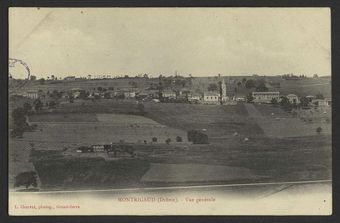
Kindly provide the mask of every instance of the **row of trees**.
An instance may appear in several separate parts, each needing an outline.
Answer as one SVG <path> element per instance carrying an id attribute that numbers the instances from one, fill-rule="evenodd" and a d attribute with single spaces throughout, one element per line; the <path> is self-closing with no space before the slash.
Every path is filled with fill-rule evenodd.
<path id="1" fill-rule="evenodd" d="M 37 112 L 41 111 L 43 107 L 43 102 L 39 99 L 35 99 L 33 102 L 33 106 L 29 103 L 28 102 L 24 103 L 22 107 L 18 107 L 13 110 L 11 114 L 11 117 L 13 121 L 13 127 L 11 133 L 10 131 L 10 136 L 13 137 L 17 137 L 21 138 L 22 137 L 24 132 L 33 130 L 33 129 L 37 127 L 35 125 L 31 126 L 27 123 L 27 115 L 29 115 L 33 113 L 33 112 Z M 50 105 L 53 106 L 53 105 L 54 104 Z"/>
<path id="2" fill-rule="evenodd" d="M 178 136 L 175 138 L 176 142 L 183 142 L 183 141 L 182 137 Z M 167 138 L 165 141 L 166 144 L 170 144 L 171 140 L 172 142 L 171 138 Z M 153 137 L 152 140 L 152 142 L 157 142 L 158 140 L 158 138 L 157 137 Z"/>

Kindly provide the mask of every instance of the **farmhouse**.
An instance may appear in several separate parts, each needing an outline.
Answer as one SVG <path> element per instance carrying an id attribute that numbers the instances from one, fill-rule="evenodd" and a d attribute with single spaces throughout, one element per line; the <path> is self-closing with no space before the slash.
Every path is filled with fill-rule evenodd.
<path id="1" fill-rule="evenodd" d="M 316 96 L 310 95 L 306 96 L 306 97 L 308 101 L 308 102 L 312 102 L 315 97 Z"/>
<path id="2" fill-rule="evenodd" d="M 253 102 L 260 103 L 271 103 L 272 99 L 276 99 L 278 102 L 280 98 L 280 92 L 252 92 Z"/>
<path id="3" fill-rule="evenodd" d="M 25 92 L 23 96 L 28 98 L 35 99 L 39 98 L 39 94 L 38 91 L 32 90 L 31 91 L 27 91 L 26 94 Z"/>
<path id="4" fill-rule="evenodd" d="M 69 80 L 67 81 L 76 80 L 76 77 L 74 76 L 68 76 L 63 79 L 65 80 Z"/>
<path id="5" fill-rule="evenodd" d="M 176 97 L 176 93 L 174 91 L 168 90 L 166 90 L 162 92 L 162 97 L 164 98 L 171 99 L 175 99 Z"/>
<path id="6" fill-rule="evenodd" d="M 220 94 L 212 92 L 205 92 L 203 98 L 203 102 L 206 104 L 215 104 L 219 102 Z"/>
<path id="7" fill-rule="evenodd" d="M 196 102 L 201 100 L 201 96 L 198 94 L 189 94 L 188 97 L 187 96 L 189 102 Z"/>
<path id="8" fill-rule="evenodd" d="M 135 98 L 136 94 L 136 92 L 134 91 L 124 91 L 123 94 L 124 94 L 124 98 Z"/>
<path id="9" fill-rule="evenodd" d="M 80 88 L 73 88 L 70 90 L 74 98 L 79 98 L 81 94 L 81 93 L 85 93 L 85 90 L 84 90 Z"/>
<path id="10" fill-rule="evenodd" d="M 330 98 L 327 98 L 323 99 L 313 99 L 312 102 L 314 105 L 322 107 L 331 106 L 331 100 Z"/>
<path id="11" fill-rule="evenodd" d="M 234 101 L 241 102 L 246 102 L 246 96 L 234 96 L 233 99 Z"/>
<path id="12" fill-rule="evenodd" d="M 299 99 L 297 95 L 293 94 L 289 94 L 286 96 L 290 103 L 294 104 L 298 104 L 299 103 Z"/>

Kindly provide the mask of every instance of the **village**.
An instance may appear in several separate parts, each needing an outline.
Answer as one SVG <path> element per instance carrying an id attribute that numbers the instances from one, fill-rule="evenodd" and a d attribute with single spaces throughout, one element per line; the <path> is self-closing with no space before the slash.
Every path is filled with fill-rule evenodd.
<path id="1" fill-rule="evenodd" d="M 144 88 L 138 87 L 136 82 L 133 82 L 134 78 L 122 78 L 128 81 L 129 86 L 119 87 L 115 87 L 111 86 L 106 88 L 101 86 L 81 87 L 75 87 L 62 90 L 37 89 L 38 87 L 29 88 L 18 92 L 14 91 L 10 96 L 20 96 L 29 98 L 42 100 L 48 106 L 54 107 L 61 102 L 67 102 L 72 103 L 76 100 L 116 99 L 120 99 L 135 100 L 139 102 L 148 101 L 168 103 L 223 104 L 233 105 L 237 102 L 258 103 L 276 104 L 286 100 L 292 105 L 303 105 L 303 107 L 314 106 L 331 106 L 331 97 L 325 97 L 320 93 L 313 95 L 300 95 L 292 93 L 283 94 L 278 91 L 270 91 L 267 86 L 270 84 L 264 82 L 264 78 L 260 79 L 258 86 L 255 86 L 252 79 L 246 80 L 243 84 L 249 89 L 246 94 L 238 93 L 237 88 L 231 87 L 226 87 L 232 85 L 231 83 L 226 84 L 225 78 L 219 76 L 215 78 L 215 83 L 211 83 L 206 89 L 195 90 L 188 87 L 179 87 L 176 81 L 180 81 L 180 84 L 190 81 L 192 78 L 175 77 L 170 80 L 174 83 L 168 83 L 166 87 L 162 86 L 163 82 L 161 78 L 154 78 L 150 86 Z M 66 85 L 73 82 L 81 86 L 83 82 L 75 82 L 78 80 L 72 76 L 66 78 L 62 81 L 50 81 L 50 86 L 64 84 Z M 106 80 L 106 78 L 100 79 L 89 79 L 86 81 Z M 31 78 L 32 83 L 42 82 Z M 237 86 L 243 85 L 238 81 Z M 248 82 L 251 87 L 246 86 Z M 86 80 L 84 77 L 80 80 Z M 284 76 L 280 78 L 284 79 Z M 56 82 L 59 84 L 54 84 Z"/>

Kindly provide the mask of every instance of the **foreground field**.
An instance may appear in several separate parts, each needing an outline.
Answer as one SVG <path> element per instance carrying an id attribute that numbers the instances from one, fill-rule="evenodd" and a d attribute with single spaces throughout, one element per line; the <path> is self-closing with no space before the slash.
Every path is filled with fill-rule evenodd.
<path id="1" fill-rule="evenodd" d="M 308 122 L 304 128 L 301 120 L 276 108 L 264 105 L 259 106 L 240 104 L 231 106 L 184 104 L 145 103 L 145 116 L 137 115 L 136 104 L 129 102 L 119 102 L 85 105 L 87 113 L 80 113 L 81 106 L 71 105 L 55 112 L 40 114 L 28 117 L 31 124 L 37 124 L 37 132 L 25 132 L 23 139 L 10 139 L 10 183 L 13 184 L 14 177 L 21 172 L 32 170 L 38 171 L 41 189 L 76 189 L 80 187 L 89 189 L 102 188 L 138 187 L 154 185 L 203 184 L 216 183 L 293 181 L 331 179 L 331 133 L 325 128 L 321 134 L 316 134 L 315 129 L 305 132 L 305 127 L 311 128 Z M 93 156 L 69 155 L 67 151 L 72 151 L 81 145 L 117 142 L 132 143 L 136 157 L 125 159 L 108 159 L 105 153 Z M 194 145 L 187 142 L 187 130 L 200 129 L 208 135 L 210 144 L 204 145 Z M 36 149 L 58 151 L 61 155 L 57 157 L 32 161 L 30 155 L 31 142 Z M 284 118 L 283 125 L 277 126 L 277 117 Z M 98 113 L 102 106 L 112 112 Z M 177 135 L 181 137 L 184 142 L 176 142 Z M 164 144 L 167 138 L 171 139 L 170 145 Z M 157 137 L 158 142 L 151 142 L 152 137 Z M 291 130 L 294 125 L 299 127 Z"/>
<path id="2" fill-rule="evenodd" d="M 84 189 L 139 187 L 158 185 L 177 185 L 188 184 L 195 185 L 217 183 L 277 182 L 290 181 L 319 180 L 331 179 L 331 138 L 326 136 L 300 137 L 280 139 L 257 138 L 249 142 L 241 142 L 235 139 L 229 139 L 222 144 L 199 145 L 153 144 L 147 145 L 135 144 L 134 149 L 137 154 L 136 158 L 124 159 L 105 159 L 105 154 L 85 157 L 63 155 L 62 149 L 57 149 L 62 156 L 30 162 L 24 160 L 29 158 L 29 145 L 24 141 L 15 141 L 10 144 L 12 150 L 19 154 L 16 162 L 11 161 L 10 173 L 12 177 L 19 171 L 33 169 L 38 171 L 41 183 L 41 189 L 76 189 L 80 187 Z M 52 149 L 54 144 L 62 148 L 71 144 L 41 143 L 42 148 Z M 205 170 L 200 170 L 203 164 Z"/>

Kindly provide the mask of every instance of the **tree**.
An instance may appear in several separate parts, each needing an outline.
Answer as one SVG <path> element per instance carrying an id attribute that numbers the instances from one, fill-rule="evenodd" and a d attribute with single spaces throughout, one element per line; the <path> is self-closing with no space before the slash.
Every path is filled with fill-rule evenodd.
<path id="1" fill-rule="evenodd" d="M 143 76 L 146 80 L 147 79 L 149 78 L 148 74 L 144 74 Z"/>
<path id="2" fill-rule="evenodd" d="M 110 99 L 111 98 L 111 94 L 109 92 L 105 92 L 104 95 L 105 100 L 106 99 Z"/>
<path id="3" fill-rule="evenodd" d="M 51 109 L 56 108 L 57 103 L 54 101 L 49 101 L 48 103 L 48 107 Z"/>
<path id="4" fill-rule="evenodd" d="M 56 90 L 53 90 L 51 94 L 50 93 L 50 97 L 57 100 L 57 99 L 61 98 L 62 94 L 62 93 Z"/>
<path id="5" fill-rule="evenodd" d="M 129 85 L 133 87 L 133 88 L 137 88 L 138 86 L 137 82 L 133 81 L 129 81 Z"/>
<path id="6" fill-rule="evenodd" d="M 17 137 L 21 138 L 22 137 L 25 130 L 30 129 L 30 128 L 27 122 L 26 121 L 26 111 L 23 107 L 19 107 L 15 109 L 12 112 L 11 116 L 13 120 L 13 128 L 9 135 L 12 137 Z"/>
<path id="7" fill-rule="evenodd" d="M 272 98 L 271 100 L 271 104 L 277 105 L 278 103 L 278 102 L 276 98 Z"/>
<path id="8" fill-rule="evenodd" d="M 74 98 L 73 94 L 69 94 L 69 98 L 68 96 L 69 100 L 69 103 L 74 103 Z"/>
<path id="9" fill-rule="evenodd" d="M 300 99 L 300 103 L 303 108 L 304 108 L 308 107 L 309 103 L 309 102 L 308 98 L 305 97 L 301 97 Z"/>
<path id="10" fill-rule="evenodd" d="M 251 93 L 249 93 L 246 97 L 246 101 L 248 102 L 252 102 L 254 99 Z"/>
<path id="11" fill-rule="evenodd" d="M 209 143 L 208 138 L 208 136 L 207 135 L 196 130 L 191 130 L 187 132 L 187 137 L 189 142 L 193 142 L 195 144 L 207 144 Z"/>
<path id="12" fill-rule="evenodd" d="M 287 97 L 283 96 L 282 98 L 281 96 L 280 106 L 282 106 L 282 108 L 286 111 L 291 111 L 292 109 L 292 105 Z"/>
<path id="13" fill-rule="evenodd" d="M 264 92 L 268 91 L 268 89 L 265 84 L 266 83 L 262 82 L 256 87 L 256 91 L 260 92 Z"/>
<path id="14" fill-rule="evenodd" d="M 138 104 L 138 109 L 140 114 L 144 115 L 145 112 L 144 105 L 141 103 Z"/>
<path id="15" fill-rule="evenodd" d="M 165 142 L 167 142 L 165 143 L 169 145 L 171 141 L 171 139 L 169 138 L 168 139 L 167 138 Z"/>
<path id="16" fill-rule="evenodd" d="M 30 103 L 26 102 L 25 104 L 24 102 L 23 108 L 25 112 L 25 114 L 29 114 L 32 110 L 32 105 Z"/>
<path id="17" fill-rule="evenodd" d="M 176 138 L 176 142 L 182 142 L 183 141 L 182 138 L 183 137 L 177 136 Z"/>
<path id="18" fill-rule="evenodd" d="M 44 85 L 45 84 L 45 80 L 46 79 L 42 78 L 38 80 L 40 85 Z"/>
<path id="19" fill-rule="evenodd" d="M 103 88 L 99 86 L 98 88 L 97 86 L 97 90 L 101 92 L 103 89 Z"/>
<path id="20" fill-rule="evenodd" d="M 254 80 L 250 79 L 246 81 L 245 86 L 246 88 L 251 89 L 249 88 L 254 88 L 255 87 L 255 83 Z"/>
<path id="21" fill-rule="evenodd" d="M 79 95 L 79 99 L 86 99 L 89 93 L 90 92 L 80 91 Z"/>
<path id="22" fill-rule="evenodd" d="M 157 137 L 153 137 L 152 140 L 152 142 L 157 142 Z"/>
<path id="23" fill-rule="evenodd" d="M 209 91 L 216 91 L 218 88 L 217 84 L 213 83 L 211 83 L 210 85 L 209 83 L 208 90 Z"/>
<path id="24" fill-rule="evenodd" d="M 323 94 L 319 93 L 317 94 L 316 94 L 315 98 L 318 99 L 324 99 L 324 98 Z"/>
<path id="25" fill-rule="evenodd" d="M 321 126 L 320 128 L 319 126 L 316 130 L 317 133 L 320 134 L 321 134 L 322 130 Z"/>
<path id="26" fill-rule="evenodd" d="M 246 78 L 243 78 L 242 81 L 243 85 L 247 80 Z"/>
<path id="27" fill-rule="evenodd" d="M 32 171 L 26 171 L 28 172 L 23 172 L 19 174 L 15 177 L 15 181 L 14 186 L 15 187 L 25 186 L 27 190 L 30 186 L 37 187 L 37 176 L 36 172 Z"/>
<path id="28" fill-rule="evenodd" d="M 35 110 L 36 111 L 40 111 L 42 109 L 43 105 L 43 104 L 39 98 L 35 99 L 33 103 Z"/>
<path id="29" fill-rule="evenodd" d="M 237 83 L 238 88 L 239 87 L 243 84 L 239 81 L 238 83 Z"/>
<path id="30" fill-rule="evenodd" d="M 11 115 L 14 123 L 14 125 L 19 126 L 25 126 L 27 124 L 26 121 L 26 112 L 23 107 L 19 107 L 13 110 Z"/>

